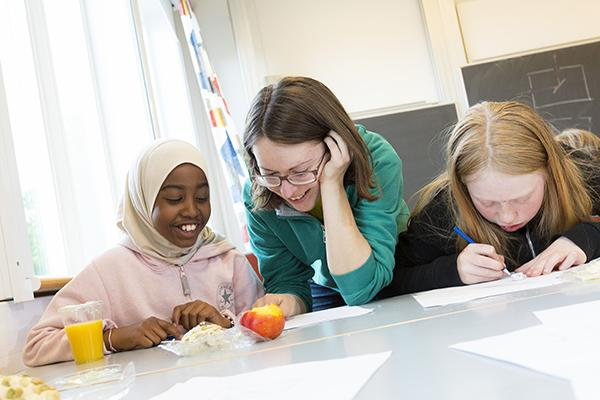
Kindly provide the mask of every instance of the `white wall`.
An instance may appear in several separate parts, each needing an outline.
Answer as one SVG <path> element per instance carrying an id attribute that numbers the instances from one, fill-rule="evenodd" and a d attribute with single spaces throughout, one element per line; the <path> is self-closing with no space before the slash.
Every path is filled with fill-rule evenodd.
<path id="1" fill-rule="evenodd" d="M 240 37 L 237 42 L 240 46 L 256 45 L 257 49 L 257 60 L 241 60 L 263 64 L 263 84 L 288 75 L 306 75 L 322 81 L 335 93 L 350 113 L 362 113 L 374 110 L 439 101 L 436 79 L 432 66 L 428 40 L 419 0 L 382 0 L 366 3 L 361 0 L 305 0 L 301 2 L 290 0 L 247 0 L 254 6 L 246 16 L 256 35 L 252 44 Z"/>
<path id="2" fill-rule="evenodd" d="M 336 94 L 349 112 L 353 113 L 422 102 L 435 102 L 439 100 L 429 52 L 429 46 L 418 0 L 380 0 L 366 3 L 362 0 L 302 0 L 254 0 L 257 18 L 254 22 L 259 29 L 265 60 L 267 76 L 306 75 L 322 81 Z"/>
<path id="3" fill-rule="evenodd" d="M 594 38 L 600 38 L 600 0 L 502 0 L 457 0 L 457 10 L 469 61 L 474 62 L 539 49 L 564 45 Z"/>
<path id="4" fill-rule="evenodd" d="M 374 115 L 386 113 L 412 102 L 425 101 L 455 102 L 460 112 L 467 107 L 459 69 L 468 63 L 560 46 L 600 37 L 600 1 L 596 0 L 446 0 L 374 0 L 367 3 L 356 0 L 299 1 L 289 0 L 228 0 L 229 8 L 220 0 L 194 0 L 193 4 L 216 69 L 230 103 L 243 99 L 233 111 L 236 121 L 243 120 L 249 100 L 267 79 L 290 74 L 312 75 L 330 86 L 351 112 L 375 109 Z"/>
<path id="5" fill-rule="evenodd" d="M 9 302 L 0 302 L 0 374 L 9 374 L 18 372 L 24 368 L 21 358 L 23 348 L 27 334 L 32 326 L 37 322 L 50 301 L 52 297 L 41 297 L 31 301 L 19 303 Z"/>

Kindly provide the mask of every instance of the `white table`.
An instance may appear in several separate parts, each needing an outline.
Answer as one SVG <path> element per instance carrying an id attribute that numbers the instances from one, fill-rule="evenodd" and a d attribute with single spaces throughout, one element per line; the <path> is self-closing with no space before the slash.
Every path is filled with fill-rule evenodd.
<path id="1" fill-rule="evenodd" d="M 499 334 L 539 324 L 532 312 L 555 307 L 600 299 L 600 283 L 565 283 L 557 286 L 516 293 L 433 309 L 424 309 L 409 295 L 375 302 L 365 306 L 375 309 L 372 313 L 359 317 L 328 322 L 290 331 L 273 342 L 257 344 L 246 349 L 181 358 L 157 348 L 114 354 L 107 357 L 106 363 L 125 365 L 132 360 L 136 370 L 136 377 L 125 399 L 146 399 L 194 376 L 224 376 L 292 363 L 322 360 L 392 350 L 392 356 L 363 388 L 357 398 L 458 399 L 572 399 L 573 395 L 569 382 L 515 366 L 449 349 L 451 344 Z M 48 380 L 76 371 L 74 363 L 70 362 L 26 370 L 30 374 Z"/>

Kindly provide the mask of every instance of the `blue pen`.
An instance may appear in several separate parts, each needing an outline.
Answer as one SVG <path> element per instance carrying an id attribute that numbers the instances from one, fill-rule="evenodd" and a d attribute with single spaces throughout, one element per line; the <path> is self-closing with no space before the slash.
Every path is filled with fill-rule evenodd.
<path id="1" fill-rule="evenodd" d="M 453 230 L 468 243 L 471 244 L 476 242 L 471 238 L 459 228 L 456 226 L 454 226 Z M 503 270 L 503 271 L 506 275 L 510 276 L 512 274 L 507 270 L 506 266 Z"/>

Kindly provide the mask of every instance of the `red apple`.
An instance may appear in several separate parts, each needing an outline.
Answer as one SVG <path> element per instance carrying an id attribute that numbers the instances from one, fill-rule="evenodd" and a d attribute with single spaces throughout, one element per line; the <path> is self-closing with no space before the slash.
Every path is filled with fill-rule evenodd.
<path id="1" fill-rule="evenodd" d="M 285 323 L 285 317 L 281 309 L 276 304 L 270 304 L 265 306 L 253 308 L 243 313 L 239 321 L 241 325 L 253 331 L 264 338 L 273 339 L 277 338 L 282 333 Z"/>

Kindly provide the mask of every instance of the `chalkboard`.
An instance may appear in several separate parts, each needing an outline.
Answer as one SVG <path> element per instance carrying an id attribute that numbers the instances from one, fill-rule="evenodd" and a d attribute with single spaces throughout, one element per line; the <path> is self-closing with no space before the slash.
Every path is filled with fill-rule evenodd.
<path id="1" fill-rule="evenodd" d="M 600 134 L 600 42 L 592 43 L 532 54 L 486 63 L 463 67 L 462 72 L 468 99 L 471 105 L 486 100 L 495 101 L 518 100 L 529 104 L 559 131 L 568 128 L 581 128 Z"/>
<path id="2" fill-rule="evenodd" d="M 445 144 L 442 134 L 446 129 L 451 129 L 457 121 L 457 113 L 454 103 L 432 107 L 357 120 L 355 122 L 365 126 L 367 130 L 379 133 L 387 139 L 394 148 L 402 160 L 403 164 L 404 190 L 405 198 L 411 208 L 417 200 L 413 196 L 416 192 L 440 173 L 445 168 L 445 159 L 444 152 Z"/>

